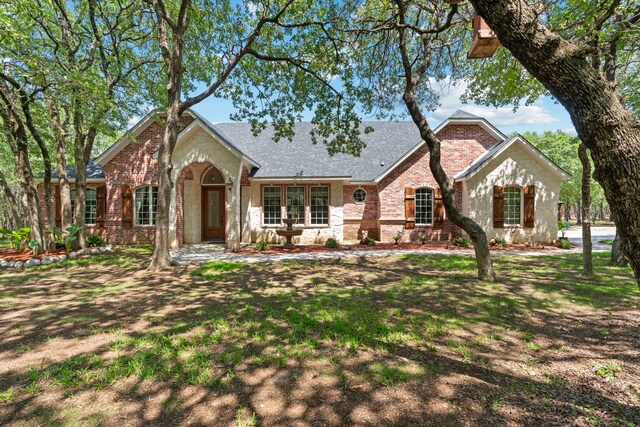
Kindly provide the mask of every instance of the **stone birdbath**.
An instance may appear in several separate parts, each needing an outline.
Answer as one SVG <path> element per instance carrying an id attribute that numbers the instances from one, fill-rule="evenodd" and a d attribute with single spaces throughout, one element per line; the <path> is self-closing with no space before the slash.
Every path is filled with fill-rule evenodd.
<path id="1" fill-rule="evenodd" d="M 286 238 L 286 242 L 284 245 L 285 248 L 292 248 L 295 246 L 292 241 L 292 237 L 301 235 L 304 231 L 301 229 L 294 229 L 293 224 L 298 220 L 292 217 L 291 213 L 288 213 L 286 219 L 283 219 L 283 222 L 288 226 L 284 229 L 280 229 L 276 230 L 276 235 Z"/>

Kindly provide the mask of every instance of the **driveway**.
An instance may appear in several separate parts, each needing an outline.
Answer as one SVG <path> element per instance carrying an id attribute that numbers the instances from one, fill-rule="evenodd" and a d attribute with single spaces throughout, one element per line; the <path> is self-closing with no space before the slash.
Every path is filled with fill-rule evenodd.
<path id="1" fill-rule="evenodd" d="M 598 227 L 591 227 L 591 238 L 593 246 L 593 250 L 600 250 L 607 251 L 611 249 L 611 245 L 601 243 L 597 243 L 601 240 L 613 240 L 615 237 L 616 228 L 613 226 L 602 226 Z M 568 237 L 571 243 L 575 244 L 581 247 L 583 242 L 582 237 L 582 226 L 572 226 L 566 233 L 566 237 Z M 561 237 L 561 232 L 557 234 Z"/>

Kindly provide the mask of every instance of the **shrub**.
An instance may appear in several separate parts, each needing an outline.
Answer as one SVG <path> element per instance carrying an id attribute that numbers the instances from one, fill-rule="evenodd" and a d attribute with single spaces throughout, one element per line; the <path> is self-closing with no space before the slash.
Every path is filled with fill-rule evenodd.
<path id="1" fill-rule="evenodd" d="M 376 241 L 374 239 L 368 238 L 367 239 L 367 243 L 365 243 L 369 246 L 374 246 L 376 245 Z"/>
<path id="2" fill-rule="evenodd" d="M 268 246 L 267 242 L 261 241 L 260 241 L 256 243 L 256 249 L 260 251 L 264 251 L 268 249 L 269 246 Z"/>
<path id="3" fill-rule="evenodd" d="M 424 236 L 421 236 L 419 239 L 419 240 L 421 244 L 425 244 L 428 240 L 428 237 Z"/>
<path id="4" fill-rule="evenodd" d="M 467 238 L 463 237 L 458 237 L 454 239 L 453 240 L 453 244 L 457 246 L 464 247 L 468 247 L 470 246 L 470 242 Z"/>
<path id="5" fill-rule="evenodd" d="M 393 236 L 393 238 L 392 238 L 394 242 L 395 245 L 396 243 L 396 246 L 401 238 L 401 236 L 399 235 L 395 235 L 397 236 Z"/>
<path id="6" fill-rule="evenodd" d="M 74 224 L 65 229 L 64 231 L 59 228 L 54 228 L 53 232 L 58 234 L 61 238 L 64 244 L 67 251 L 71 251 L 72 242 L 77 239 L 77 234 L 82 228 Z"/>
<path id="7" fill-rule="evenodd" d="M 340 244 L 335 238 L 328 238 L 325 243 L 325 246 L 328 248 L 337 248 L 341 245 Z"/>
<path id="8" fill-rule="evenodd" d="M 496 237 L 494 240 L 496 246 L 501 247 L 503 248 L 507 246 L 506 240 L 502 237 Z"/>
<path id="9" fill-rule="evenodd" d="M 560 247 L 563 249 L 570 249 L 571 246 L 569 241 L 567 240 L 560 240 Z"/>
<path id="10" fill-rule="evenodd" d="M 98 235 L 92 234 L 94 235 L 91 235 L 87 236 L 86 241 L 87 246 L 91 247 L 95 247 L 104 246 L 106 243 L 104 239 L 103 239 Z"/>
<path id="11" fill-rule="evenodd" d="M 13 248 L 17 250 L 22 250 L 27 243 L 28 238 L 30 234 L 30 228 L 26 227 L 14 231 L 4 228 L 0 228 L 0 244 L 9 244 Z"/>
<path id="12" fill-rule="evenodd" d="M 561 231 L 562 237 L 565 237 L 565 233 L 570 229 L 571 225 L 568 221 L 557 221 L 557 226 L 560 231 Z"/>

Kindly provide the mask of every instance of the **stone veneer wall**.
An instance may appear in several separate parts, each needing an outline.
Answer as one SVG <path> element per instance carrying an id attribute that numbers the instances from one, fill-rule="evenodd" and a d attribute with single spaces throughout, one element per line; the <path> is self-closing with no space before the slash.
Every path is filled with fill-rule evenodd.
<path id="1" fill-rule="evenodd" d="M 278 186 L 282 188 L 282 196 L 281 215 L 284 219 L 286 212 L 286 185 L 305 186 L 305 198 L 307 205 L 309 200 L 309 186 L 326 185 L 330 186 L 329 193 L 329 226 L 305 225 L 307 226 L 293 226 L 303 228 L 303 234 L 293 239 L 294 243 L 323 243 L 330 237 L 335 238 L 340 241 L 344 240 L 343 229 L 343 182 L 325 182 L 319 181 L 314 183 L 302 182 L 295 182 L 272 184 L 266 184 L 270 186 Z M 276 234 L 276 230 L 285 226 L 283 225 L 262 225 L 262 187 L 267 185 L 254 181 L 249 185 L 242 188 L 250 194 L 247 198 L 247 205 L 242 207 L 248 211 L 248 217 L 250 225 L 250 242 L 264 241 L 271 242 L 280 242 L 285 240 Z M 310 213 L 309 206 L 306 206 L 305 211 L 308 225 Z"/>
<path id="2" fill-rule="evenodd" d="M 551 173 L 547 167 L 516 143 L 510 147 L 490 162 L 487 166 L 468 180 L 469 202 L 470 215 L 484 228 L 489 239 L 498 236 L 502 237 L 509 242 L 519 243 L 528 241 L 548 243 L 557 238 L 557 206 L 562 179 L 558 176 Z M 534 228 L 512 227 L 501 229 L 493 229 L 493 185 L 505 186 L 514 185 L 522 187 L 529 185 L 536 185 L 535 200 Z"/>

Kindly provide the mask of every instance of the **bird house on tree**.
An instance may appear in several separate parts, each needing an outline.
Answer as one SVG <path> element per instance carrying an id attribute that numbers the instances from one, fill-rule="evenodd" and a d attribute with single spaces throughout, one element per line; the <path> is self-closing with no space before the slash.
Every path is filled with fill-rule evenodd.
<path id="1" fill-rule="evenodd" d="M 475 14 L 473 21 L 473 44 L 467 56 L 469 59 L 486 58 L 493 56 L 500 44 L 499 40 L 493 30 L 488 25 L 481 16 Z"/>

